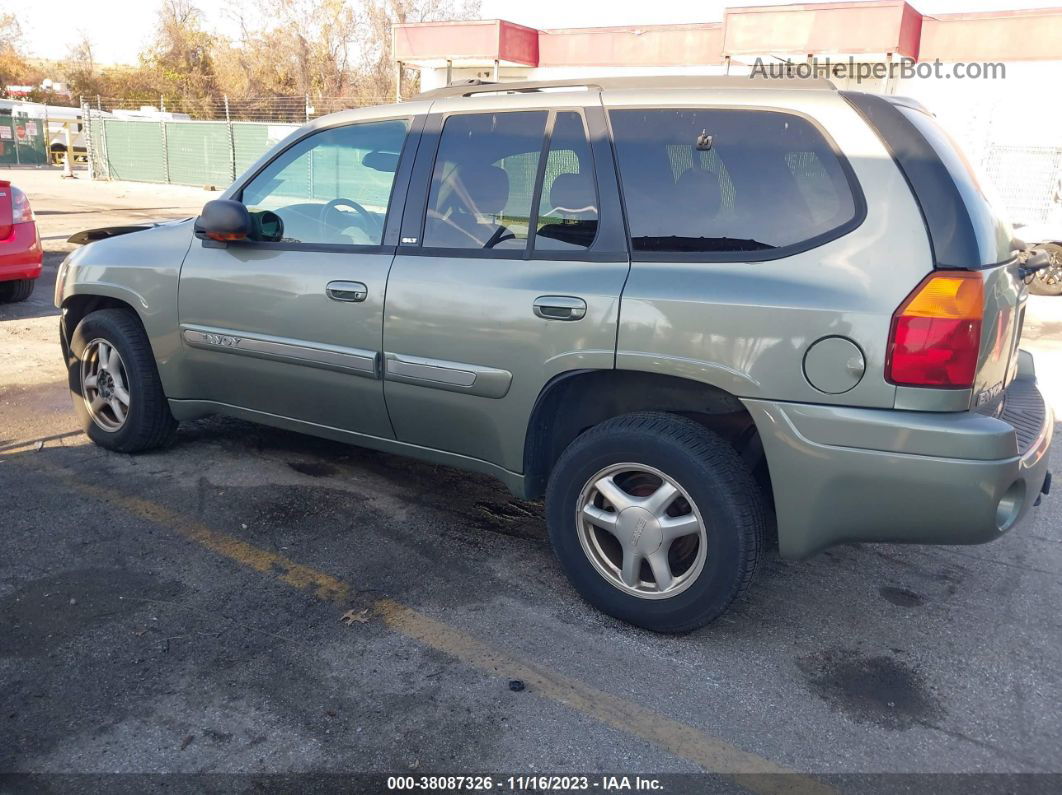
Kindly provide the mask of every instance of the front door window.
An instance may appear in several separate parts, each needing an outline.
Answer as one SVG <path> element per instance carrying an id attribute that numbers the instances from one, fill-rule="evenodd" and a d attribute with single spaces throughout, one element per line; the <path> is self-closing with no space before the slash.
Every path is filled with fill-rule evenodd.
<path id="1" fill-rule="evenodd" d="M 333 128 L 314 134 L 293 145 L 244 187 L 241 198 L 252 214 L 260 239 L 320 245 L 380 245 L 393 184 L 408 125 L 407 120 L 388 120 Z M 281 225 L 279 230 L 275 228 L 278 217 Z"/>

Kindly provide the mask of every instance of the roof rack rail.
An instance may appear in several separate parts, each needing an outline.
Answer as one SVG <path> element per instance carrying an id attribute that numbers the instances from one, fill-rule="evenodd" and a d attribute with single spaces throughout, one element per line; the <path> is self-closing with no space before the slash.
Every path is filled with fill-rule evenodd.
<path id="1" fill-rule="evenodd" d="M 769 89 L 838 90 L 830 80 L 817 78 L 737 76 L 693 76 L 689 75 L 673 76 L 652 76 L 648 75 L 536 81 L 518 81 L 510 82 L 473 79 L 454 82 L 450 85 L 422 92 L 411 99 L 418 100 L 468 96 L 495 93 L 527 93 L 565 88 L 598 90 L 651 89 L 729 89 L 740 88 Z"/>

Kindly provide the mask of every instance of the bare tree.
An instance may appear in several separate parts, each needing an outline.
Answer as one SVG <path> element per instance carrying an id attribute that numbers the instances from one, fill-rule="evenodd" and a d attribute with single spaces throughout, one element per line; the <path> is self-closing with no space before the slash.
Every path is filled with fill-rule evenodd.
<path id="1" fill-rule="evenodd" d="M 254 25 L 249 20 L 260 18 L 250 0 L 245 0 L 230 11 L 240 26 L 241 40 L 227 48 L 224 57 L 219 56 L 218 76 L 227 94 L 240 97 L 298 95 L 309 96 L 319 112 L 334 110 L 333 98 L 342 97 L 350 104 L 380 103 L 394 95 L 394 79 L 391 26 L 398 22 L 475 18 L 479 12 L 479 0 L 301 0 L 277 0 L 265 25 Z"/>
<path id="2" fill-rule="evenodd" d="M 193 112 L 200 108 L 205 113 L 211 105 L 216 91 L 212 54 L 216 43 L 215 37 L 204 29 L 201 11 L 189 0 L 163 0 L 158 15 L 158 29 L 155 38 L 141 58 L 142 66 L 154 71 L 159 93 L 170 96 Z"/>
<path id="3" fill-rule="evenodd" d="M 98 94 L 101 88 L 101 81 L 97 72 L 92 43 L 85 31 L 79 31 L 79 38 L 70 48 L 62 66 L 63 74 L 73 96 L 84 95 L 92 96 Z"/>
<path id="4" fill-rule="evenodd" d="M 205 118 L 219 115 L 223 96 L 230 98 L 235 118 L 268 118 L 297 121 L 305 116 L 304 99 L 308 99 L 318 114 L 344 107 L 388 101 L 395 94 L 391 25 L 403 22 L 475 18 L 479 12 L 479 0 L 270 0 L 230 0 L 224 12 L 236 22 L 239 33 L 233 40 L 210 31 L 200 10 L 192 0 L 161 0 L 156 34 L 142 52 L 138 67 L 96 70 L 90 42 L 83 36 L 71 50 L 65 64 L 67 79 L 81 93 L 148 101 L 163 94 L 167 105 Z"/>

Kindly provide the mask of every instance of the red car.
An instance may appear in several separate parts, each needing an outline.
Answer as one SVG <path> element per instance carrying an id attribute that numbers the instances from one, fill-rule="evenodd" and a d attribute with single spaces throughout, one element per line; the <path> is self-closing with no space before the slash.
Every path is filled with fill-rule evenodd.
<path id="1" fill-rule="evenodd" d="M 33 291 L 34 284 L 42 270 L 42 250 L 37 228 L 30 205 L 26 194 L 6 180 L 0 180 L 0 302 L 16 302 L 26 300 Z"/>

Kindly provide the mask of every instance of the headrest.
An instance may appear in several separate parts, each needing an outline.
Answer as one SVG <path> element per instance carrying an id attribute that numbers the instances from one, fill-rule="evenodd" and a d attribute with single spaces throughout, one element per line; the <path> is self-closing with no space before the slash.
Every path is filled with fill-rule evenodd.
<path id="1" fill-rule="evenodd" d="M 550 192 L 550 202 L 555 211 L 561 211 L 567 218 L 588 219 L 597 218 L 596 198 L 593 180 L 589 174 L 564 173 L 555 177 Z"/>
<path id="2" fill-rule="evenodd" d="M 710 171 L 694 167 L 686 170 L 679 178 L 676 183 L 676 196 L 683 205 L 684 209 L 702 218 L 711 218 L 718 212 L 721 206 L 721 192 L 718 176 Z"/>
<path id="3" fill-rule="evenodd" d="M 486 215 L 496 215 L 501 213 L 509 200 L 509 179 L 507 173 L 500 167 L 490 165 L 480 166 L 463 167 L 459 172 L 460 180 L 467 194 L 467 199 L 474 211 Z"/>

